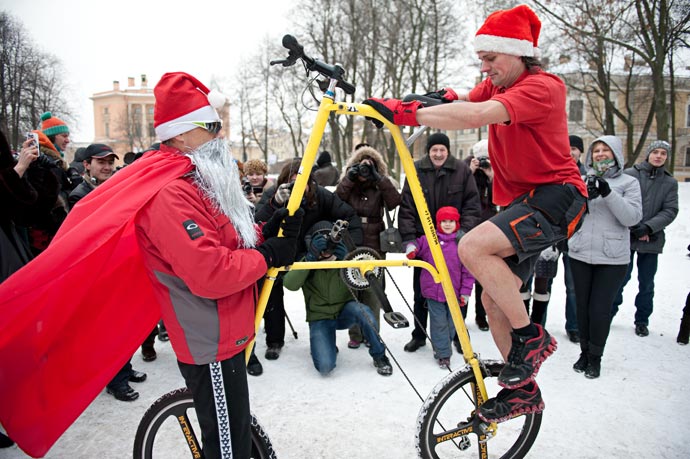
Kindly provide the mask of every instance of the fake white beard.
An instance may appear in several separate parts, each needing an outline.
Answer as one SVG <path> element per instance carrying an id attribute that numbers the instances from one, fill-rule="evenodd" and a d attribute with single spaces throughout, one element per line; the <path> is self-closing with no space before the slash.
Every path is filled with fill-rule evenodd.
<path id="1" fill-rule="evenodd" d="M 210 141 L 200 146 L 188 154 L 195 167 L 194 175 L 195 183 L 204 195 L 208 197 L 216 208 L 229 218 L 240 238 L 242 248 L 252 248 L 256 246 L 258 237 L 252 213 L 253 206 L 246 198 L 241 186 L 238 168 L 232 157 L 229 146 L 225 140 L 219 138 Z"/>

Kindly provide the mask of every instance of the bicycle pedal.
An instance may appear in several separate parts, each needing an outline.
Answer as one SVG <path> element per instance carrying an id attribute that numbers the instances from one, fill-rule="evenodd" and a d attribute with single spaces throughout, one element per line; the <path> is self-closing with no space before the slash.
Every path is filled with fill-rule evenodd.
<path id="1" fill-rule="evenodd" d="M 388 324 L 394 328 L 405 328 L 409 327 L 409 323 L 406 317 L 400 312 L 393 311 L 384 314 L 384 319 Z"/>
<path id="2" fill-rule="evenodd" d="M 471 447 L 471 443 L 470 439 L 466 436 L 463 436 L 459 442 L 457 446 L 459 450 L 463 451 L 468 449 Z"/>

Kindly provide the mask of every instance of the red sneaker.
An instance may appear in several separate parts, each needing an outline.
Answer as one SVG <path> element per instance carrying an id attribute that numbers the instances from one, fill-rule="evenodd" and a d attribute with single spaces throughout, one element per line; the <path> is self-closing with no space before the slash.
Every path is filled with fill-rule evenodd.
<path id="1" fill-rule="evenodd" d="M 543 411 L 545 406 L 541 394 L 540 390 L 535 382 L 517 389 L 502 389 L 495 398 L 491 398 L 479 407 L 478 414 L 479 418 L 486 422 L 502 422 L 524 414 L 537 413 Z"/>
<path id="2" fill-rule="evenodd" d="M 524 337 L 511 332 L 512 344 L 508 359 L 504 367 L 498 377 L 498 384 L 504 388 L 515 389 L 523 386 L 534 380 L 543 361 L 557 349 L 557 342 L 541 325 L 535 324 L 539 332 L 539 336 L 532 338 Z"/>

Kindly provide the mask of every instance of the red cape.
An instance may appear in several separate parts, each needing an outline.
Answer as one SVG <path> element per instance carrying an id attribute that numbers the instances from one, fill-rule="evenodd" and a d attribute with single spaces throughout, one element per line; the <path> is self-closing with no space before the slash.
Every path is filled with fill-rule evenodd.
<path id="1" fill-rule="evenodd" d="M 12 439 L 31 457 L 42 457 L 130 358 L 156 324 L 161 314 L 145 270 L 134 232 L 134 219 L 137 213 L 163 186 L 193 169 L 190 159 L 163 145 L 160 151 L 154 151 L 121 170 L 79 202 L 70 213 L 47 250 L 0 285 L 0 421 Z"/>

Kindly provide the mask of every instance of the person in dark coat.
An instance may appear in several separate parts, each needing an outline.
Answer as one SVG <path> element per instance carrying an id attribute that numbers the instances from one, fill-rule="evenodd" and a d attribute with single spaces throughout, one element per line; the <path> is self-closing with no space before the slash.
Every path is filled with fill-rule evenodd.
<path id="1" fill-rule="evenodd" d="M 25 172 L 38 157 L 38 147 L 30 145 L 30 140 L 25 141 L 16 159 L 13 157 L 11 149 L 4 134 L 0 130 L 0 201 L 3 205 L 0 214 L 0 283 L 32 259 L 32 255 L 26 237 L 20 233 L 15 223 L 16 218 L 23 216 L 28 206 L 36 202 L 38 193 L 27 179 Z"/>
<path id="2" fill-rule="evenodd" d="M 462 161 L 450 155 L 450 140 L 446 134 L 436 133 L 429 137 L 426 147 L 426 155 L 414 164 L 431 215 L 435 215 L 441 207 L 451 206 L 457 209 L 462 218 L 460 230 L 465 233 L 480 223 L 481 207 L 476 182 L 469 167 Z M 417 212 L 408 182 L 406 180 L 402 194 L 402 201 L 399 213 L 399 229 L 405 246 L 424 234 L 421 222 Z M 414 268 L 413 282 L 414 288 L 414 305 L 415 325 L 411 339 L 405 346 L 405 351 L 414 352 L 426 343 L 426 335 L 427 311 L 421 291 L 419 278 L 421 273 L 421 268 Z M 456 347 L 460 346 L 456 341 Z"/>
<path id="3" fill-rule="evenodd" d="M 481 209 L 480 223 L 490 219 L 498 213 L 498 207 L 493 202 L 493 194 L 492 190 L 493 172 L 489 158 L 488 143 L 488 139 L 484 139 L 477 142 L 472 148 L 472 155 L 466 158 L 465 162 L 470 168 L 473 174 L 478 189 Z M 479 329 L 483 331 L 489 331 L 489 324 L 486 317 L 486 313 L 481 299 L 483 288 L 479 282 L 475 279 L 475 321 Z"/>
<path id="4" fill-rule="evenodd" d="M 630 228 L 630 243 L 631 255 L 626 276 L 612 307 L 612 317 L 616 314 L 623 300 L 622 295 L 624 287 L 631 278 L 635 254 L 637 254 L 638 290 L 635 300 L 636 311 L 634 321 L 636 335 L 643 337 L 648 335 L 649 318 L 653 312 L 654 280 L 658 265 L 658 256 L 662 253 L 665 242 L 665 228 L 674 221 L 679 211 L 678 198 L 678 183 L 664 167 L 671 150 L 670 144 L 663 140 L 655 140 L 648 147 L 645 161 L 625 170 L 626 174 L 634 177 L 639 181 L 642 195 L 643 216 L 641 221 Z"/>
<path id="5" fill-rule="evenodd" d="M 370 146 L 366 145 L 355 149 L 345 166 L 345 170 L 334 192 L 345 202 L 351 206 L 362 220 L 363 230 L 363 245 L 374 249 L 383 255 L 380 245 L 380 233 L 385 229 L 384 216 L 384 210 L 391 211 L 400 205 L 402 198 L 392 178 L 388 176 L 388 168 L 381 154 Z M 359 301 L 371 307 L 378 327 L 380 321 L 380 303 L 375 295 L 368 289 L 361 292 Z M 349 331 L 350 339 L 347 347 L 357 349 L 364 338 L 359 326 L 355 325 Z"/>
<path id="6" fill-rule="evenodd" d="M 345 220 L 349 222 L 348 230 L 355 244 L 359 246 L 362 242 L 362 225 L 360 219 L 349 205 L 341 200 L 337 195 L 318 185 L 312 175 L 304 195 L 301 206 L 305 212 L 300 233 L 297 238 L 297 259 L 301 258 L 307 251 L 305 240 L 306 231 L 316 223 L 324 220 L 328 221 Z M 277 360 L 284 345 L 285 329 L 285 312 L 283 296 L 282 276 L 275 280 L 264 314 L 264 321 L 267 349 L 265 356 L 268 360 Z M 265 190 L 256 208 L 255 221 L 259 223 L 268 221 L 275 211 L 286 206 L 301 163 L 301 158 L 296 158 L 283 167 L 274 187 Z"/>
<path id="7" fill-rule="evenodd" d="M 340 174 L 337 168 L 332 163 L 332 159 L 330 153 L 327 151 L 322 151 L 318 157 L 316 162 L 317 168 L 313 173 L 313 176 L 319 186 L 335 186 L 338 182 Z"/>

